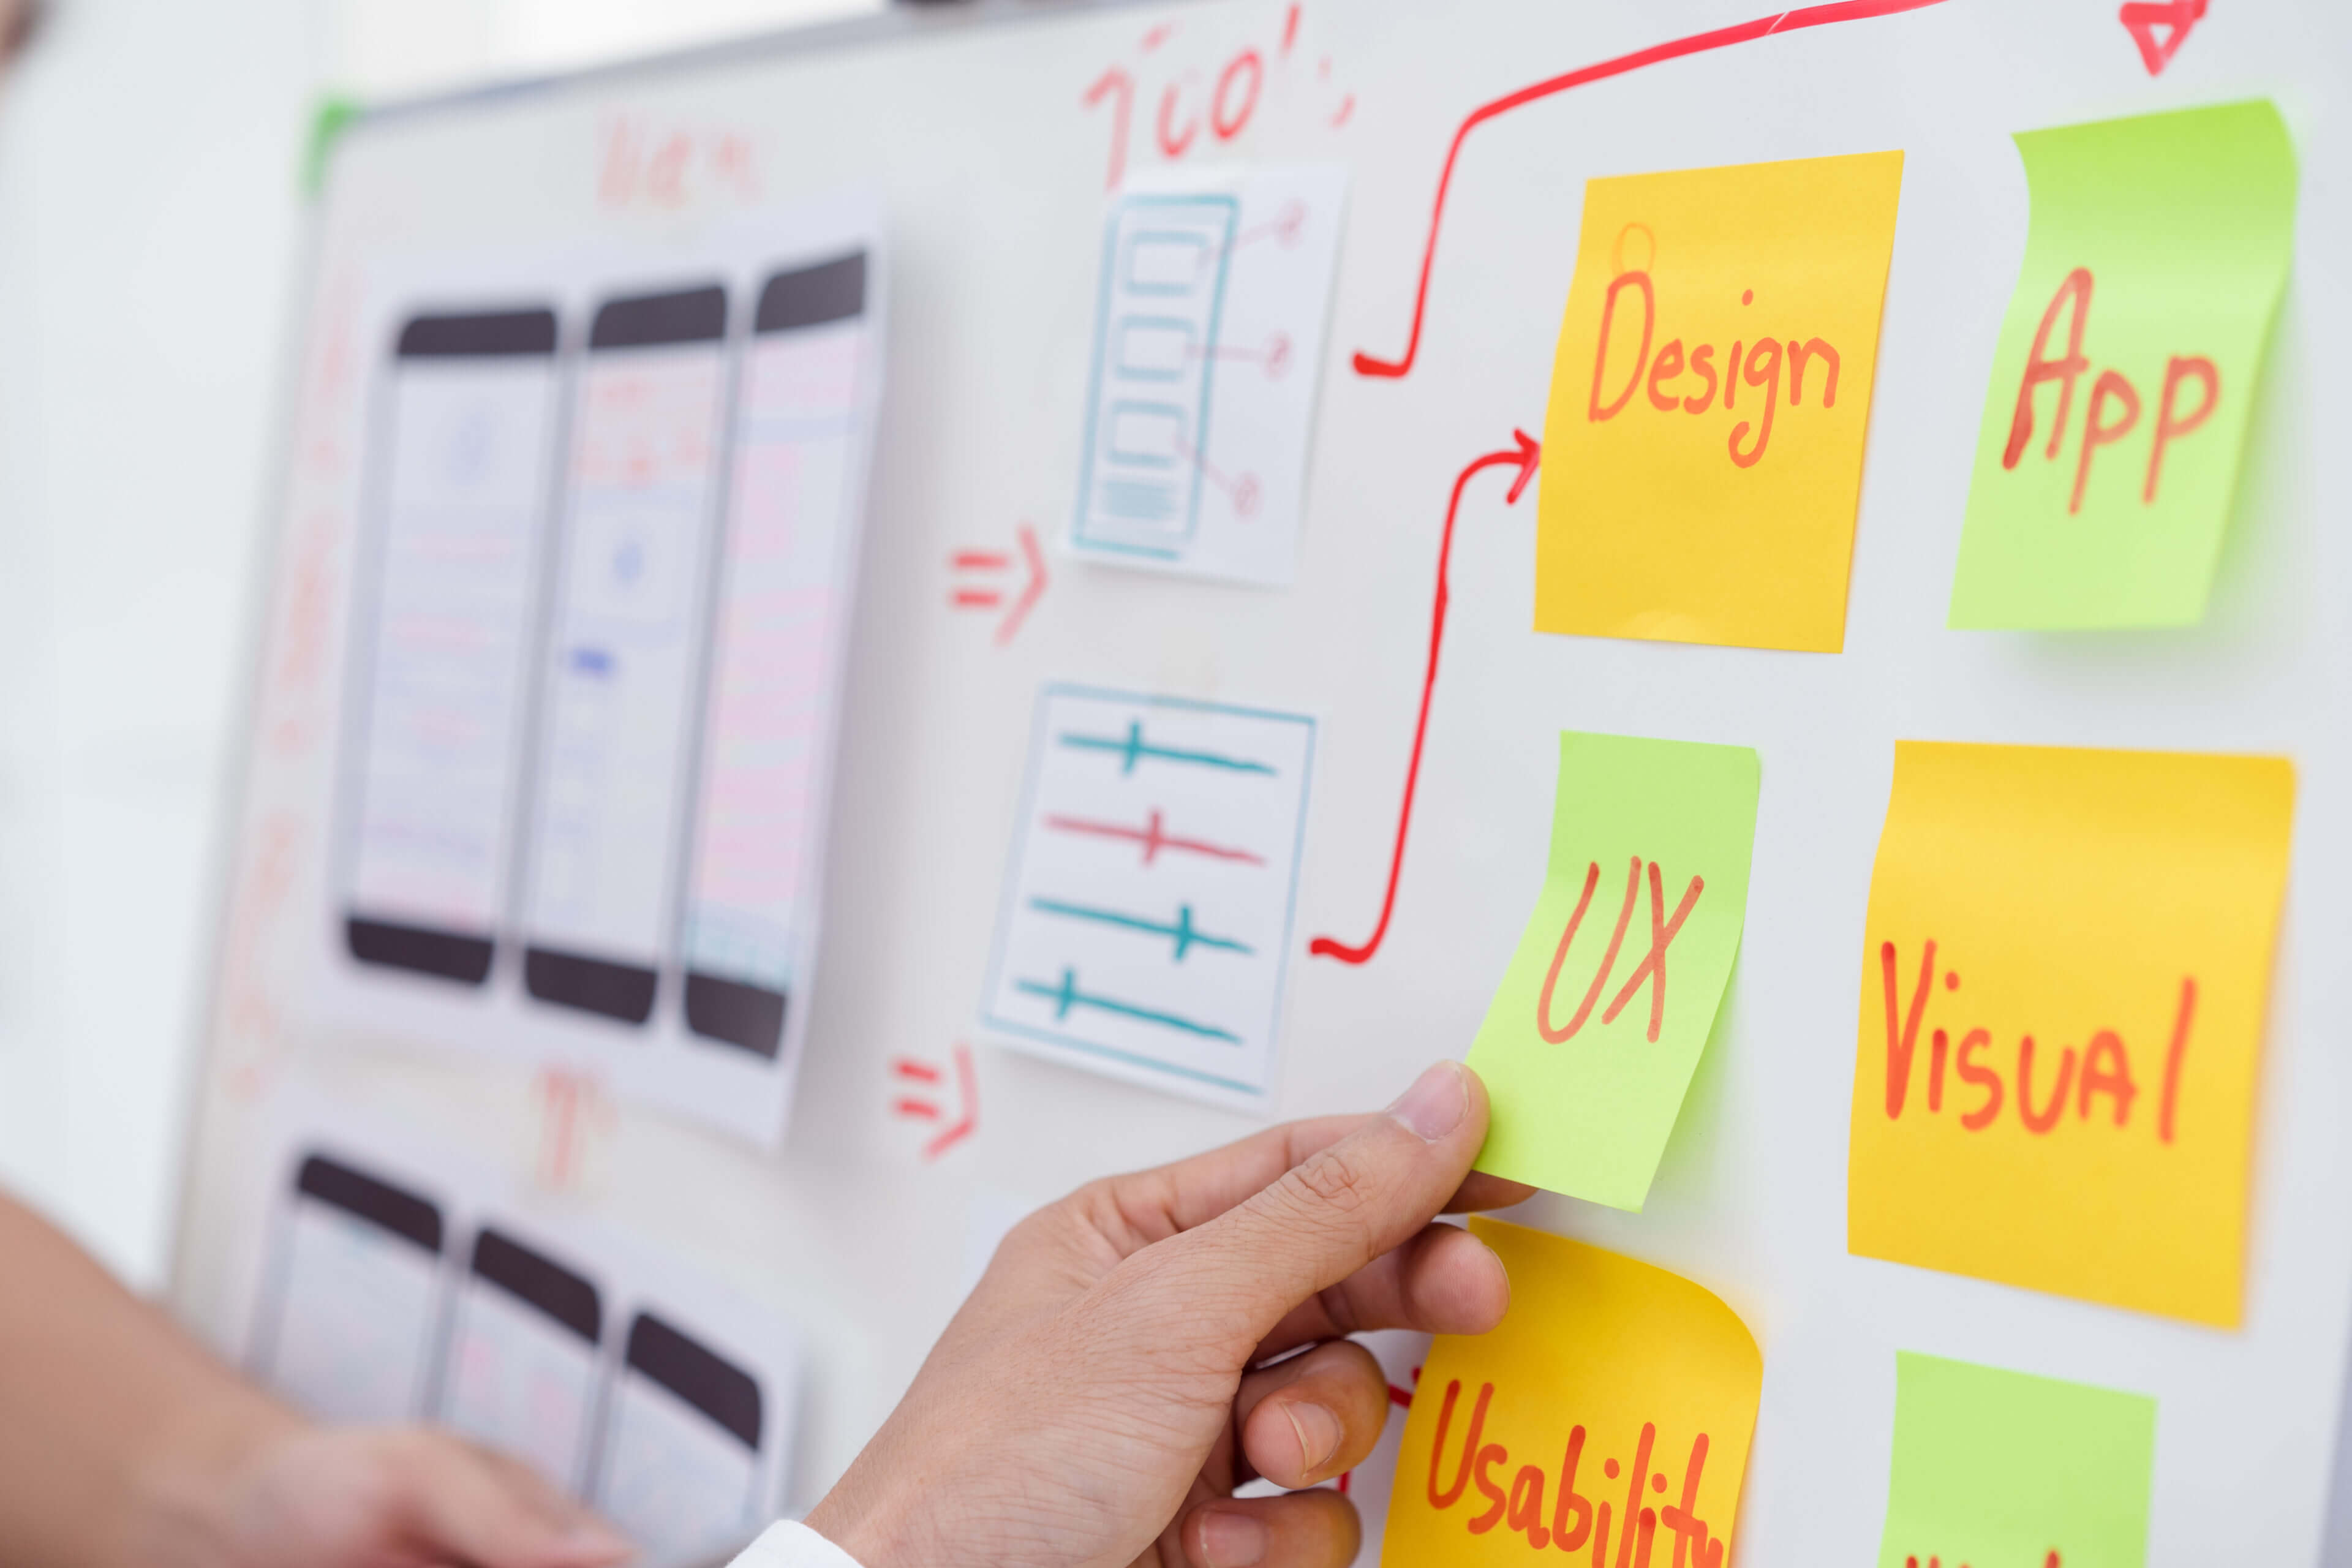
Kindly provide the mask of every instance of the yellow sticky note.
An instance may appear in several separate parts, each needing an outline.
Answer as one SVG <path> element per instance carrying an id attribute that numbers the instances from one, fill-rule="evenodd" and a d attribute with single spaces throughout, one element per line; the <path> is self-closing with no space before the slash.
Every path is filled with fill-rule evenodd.
<path id="1" fill-rule="evenodd" d="M 1511 1308 L 1503 1324 L 1486 1336 L 1437 1336 L 1418 1383 L 1402 1445 L 1389 1508 L 1381 1561 L 1423 1568 L 1523 1563 L 1530 1551 L 1556 1550 L 1600 1564 L 1649 1563 L 1724 1568 L 1760 1394 L 1761 1356 L 1750 1333 L 1723 1301 L 1693 1282 L 1643 1263 L 1550 1234 L 1474 1216 L 1469 1227 L 1498 1253 L 1511 1278 Z"/>
<path id="2" fill-rule="evenodd" d="M 1536 630 L 1551 632 L 1819 651 L 1842 648 L 1849 566 L 1885 288 L 1894 239 L 1903 154 L 1894 152 L 1589 180 L 1579 252 L 1558 345 L 1546 424 L 1537 551 Z"/>
<path id="3" fill-rule="evenodd" d="M 2284 758 L 1901 742 L 1867 910 L 1850 1137 L 1849 1250 L 2223 1327 L 2239 1323 L 2255 1083 L 2273 946 L 2289 857 L 2294 777 Z"/>

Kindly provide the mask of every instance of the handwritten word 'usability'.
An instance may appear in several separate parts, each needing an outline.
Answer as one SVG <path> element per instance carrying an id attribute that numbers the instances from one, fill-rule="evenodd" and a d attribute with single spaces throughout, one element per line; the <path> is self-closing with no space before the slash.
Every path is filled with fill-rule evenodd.
<path id="1" fill-rule="evenodd" d="M 2043 1054 L 2048 1098 L 2037 1108 L 2033 1085 L 2038 1048 L 2032 1034 L 2021 1034 L 2015 1048 L 2012 1100 L 1998 1068 L 1979 1062 L 1978 1053 L 1994 1048 L 1992 1034 L 1982 1026 L 1967 1029 L 1955 1043 L 1951 1031 L 1938 1026 L 1930 1033 L 1926 1093 L 1927 1113 L 1942 1113 L 1948 1068 L 1978 1100 L 1974 1107 L 1958 1114 L 1962 1129 L 1978 1132 L 1993 1125 L 2011 1102 L 2027 1132 L 2046 1137 L 2061 1123 L 2072 1100 L 2077 1121 L 2091 1123 L 2095 1108 L 2106 1111 L 2115 1129 L 2127 1129 L 2140 1089 L 2124 1037 L 2111 1027 L 2095 1030 L 2078 1056 L 2073 1046 L 2062 1048 L 2053 1067 Z M 1886 1040 L 1885 1108 L 1889 1120 L 1900 1120 L 1907 1107 L 1918 1037 L 1934 982 L 1937 943 L 1924 942 L 1917 975 L 1906 1007 L 1900 1000 L 1897 944 L 1885 941 L 1879 949 Z M 2161 1087 L 2154 1126 L 2159 1143 L 2174 1142 L 2179 1087 L 2195 1011 L 2197 990 L 2194 977 L 2182 977 L 2169 1039 L 2162 1058 Z M 1944 989 L 1957 994 L 1961 978 L 1956 969 L 1944 974 Z"/>
<path id="2" fill-rule="evenodd" d="M 1763 406 L 1733 425 L 1725 442 L 1730 461 L 1741 469 L 1760 462 L 1770 439 L 1785 379 L 1789 407 L 1801 406 L 1809 366 L 1818 362 L 1818 407 L 1835 407 L 1842 360 L 1835 346 L 1820 336 L 1735 338 L 1717 366 L 1717 345 L 1673 338 L 1651 351 L 1658 328 L 1657 289 L 1648 270 L 1621 271 L 1607 287 L 1601 313 L 1587 411 L 1588 421 L 1600 425 L 1644 405 L 1659 414 L 1699 416 L 1719 409 L 1718 418 L 1738 414 L 1738 396 L 1741 384 L 1759 389 Z M 1627 366 L 1622 348 L 1635 342 L 1634 302 L 1639 306 L 1638 340 Z M 1741 290 L 1742 307 L 1754 305 L 1753 289 Z M 1612 363 L 1612 342 L 1621 352 Z"/>
<path id="3" fill-rule="evenodd" d="M 1474 1501 L 1463 1522 L 1470 1534 L 1484 1535 L 1505 1524 L 1538 1551 L 1549 1547 L 1572 1553 L 1589 1546 L 1593 1568 L 1649 1568 L 1659 1528 L 1676 1537 L 1671 1568 L 1721 1568 L 1725 1543 L 1696 1513 L 1697 1500 L 1710 1441 L 1706 1432 L 1696 1435 L 1684 1467 L 1679 1502 L 1646 1507 L 1643 1491 L 1664 1495 L 1669 1485 L 1667 1474 L 1650 1469 L 1658 1432 L 1654 1422 L 1643 1424 L 1629 1471 L 1611 1457 L 1601 1467 L 1605 1483 L 1625 1477 L 1625 1500 L 1616 1514 L 1618 1546 L 1613 1561 L 1609 1553 L 1612 1504 L 1596 1486 L 1591 1498 L 1577 1491 L 1578 1472 L 1585 1458 L 1588 1428 L 1575 1424 L 1566 1437 L 1551 1508 L 1546 1509 L 1548 1472 L 1537 1463 L 1521 1465 L 1505 1488 L 1496 1473 L 1511 1460 L 1505 1445 L 1481 1442 L 1497 1387 L 1483 1383 L 1471 1410 L 1450 1481 L 1444 1479 L 1450 1430 L 1464 1384 L 1450 1380 L 1444 1394 L 1427 1479 L 1428 1504 L 1442 1514 L 1464 1500 L 1474 1482 L 1484 1507 Z"/>
<path id="4" fill-rule="evenodd" d="M 2003 469 L 2016 469 L 2035 433 L 2037 395 L 2046 383 L 2058 383 L 2052 426 L 2042 456 L 2056 461 L 2065 441 L 2078 379 L 2092 371 L 2083 345 L 2095 289 L 2092 269 L 2077 266 L 2062 280 L 2041 318 L 2024 367 L 2002 460 Z M 2221 374 L 2213 360 L 2201 354 L 2168 354 L 2139 497 L 2144 505 L 2155 504 L 2168 445 L 2195 433 L 2212 417 L 2221 401 Z M 2068 508 L 2069 514 L 2080 513 L 2095 456 L 2102 448 L 2121 444 L 2137 428 L 2144 409 L 2140 391 L 2117 369 L 2100 369 L 2089 392 Z M 2065 353 L 2051 355 L 2051 338 L 2063 311 L 2067 320 Z"/>
<path id="5" fill-rule="evenodd" d="M 1581 894 L 1562 931 L 1538 998 L 1536 1018 L 1539 1036 L 1548 1043 L 1559 1044 L 1574 1037 L 1585 1026 L 1614 968 L 1635 907 L 1645 861 L 1637 856 L 1631 859 L 1623 900 L 1612 932 L 1582 1001 L 1563 1026 L 1552 1023 L 1554 995 L 1561 970 L 1597 888 L 1601 871 L 1597 861 L 1590 862 Z M 1705 889 L 1703 879 L 1693 875 L 1671 917 L 1664 914 L 1663 877 L 1657 862 L 1647 862 L 1651 920 L 1650 948 L 1601 1016 L 1602 1024 L 1612 1024 L 1645 983 L 1651 986 L 1651 1012 L 1645 1037 L 1654 1044 L 1659 1039 L 1664 1019 L 1667 951 Z"/>

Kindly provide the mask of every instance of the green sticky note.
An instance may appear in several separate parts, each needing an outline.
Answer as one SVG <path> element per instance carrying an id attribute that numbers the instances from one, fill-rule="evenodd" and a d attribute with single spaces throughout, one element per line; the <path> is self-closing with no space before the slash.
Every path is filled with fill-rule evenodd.
<path id="1" fill-rule="evenodd" d="M 1898 1352 L 1894 1455 L 1878 1568 L 2144 1568 L 2155 1439 L 2156 1401 L 2146 1396 L 1910 1352 Z"/>
<path id="2" fill-rule="evenodd" d="M 1740 747 L 1566 731 L 1562 734 L 1548 870 L 1542 892 L 1467 1058 L 1489 1088 L 1493 1115 L 1476 1169 L 1623 1209 L 1640 1210 L 1717 1014 L 1743 929 L 1760 772 L 1756 752 Z"/>
<path id="3" fill-rule="evenodd" d="M 2031 226 L 2021 274 L 2000 331 L 1984 409 L 1949 613 L 1954 628 L 2086 628 L 2194 624 L 2203 616 L 2245 443 L 2267 337 L 2290 268 L 2297 187 L 2294 149 L 2275 107 L 2259 100 L 2018 134 L 2031 195 Z"/>

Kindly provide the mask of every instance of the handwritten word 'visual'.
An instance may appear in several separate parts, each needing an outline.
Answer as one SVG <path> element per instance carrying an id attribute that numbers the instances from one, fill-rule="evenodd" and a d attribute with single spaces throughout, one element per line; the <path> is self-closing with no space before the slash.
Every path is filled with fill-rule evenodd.
<path id="1" fill-rule="evenodd" d="M 1561 934 L 1537 1002 L 1537 1027 L 1544 1041 L 1558 1045 L 1573 1037 L 1583 1028 L 1612 971 L 1635 907 L 1645 861 L 1635 856 L 1631 861 L 1624 897 L 1614 929 L 1582 1001 L 1564 1026 L 1551 1023 L 1554 994 L 1560 972 L 1597 888 L 1601 870 L 1598 861 L 1590 863 L 1581 894 Z M 1601 1016 L 1602 1025 L 1612 1023 L 1645 982 L 1651 984 L 1651 1013 L 1646 1039 L 1658 1041 L 1664 1019 L 1666 952 L 1704 890 L 1703 879 L 1694 875 L 1670 918 L 1664 915 L 1662 874 L 1656 862 L 1647 862 L 1651 915 L 1650 949 Z"/>
<path id="2" fill-rule="evenodd" d="M 1611 1500 L 1577 1492 L 1577 1479 L 1589 1436 L 1580 1423 L 1568 1433 L 1549 1514 L 1544 1504 L 1549 1473 L 1538 1465 L 1521 1465 L 1505 1489 L 1494 1473 L 1511 1458 L 1505 1445 L 1480 1442 L 1496 1390 L 1493 1382 L 1483 1384 L 1475 1399 L 1451 1481 L 1441 1486 L 1447 1457 L 1447 1435 L 1464 1384 L 1449 1380 L 1440 1410 L 1427 1481 L 1428 1502 L 1442 1513 L 1462 1500 L 1473 1482 L 1486 1506 L 1464 1521 L 1470 1534 L 1484 1535 L 1503 1524 L 1525 1536 L 1529 1547 L 1574 1552 L 1589 1544 L 1594 1568 L 1650 1568 L 1656 1532 L 1662 1527 L 1676 1537 L 1672 1568 L 1721 1568 L 1726 1544 L 1695 1511 L 1710 1439 L 1704 1432 L 1696 1436 L 1684 1469 L 1679 1503 L 1644 1506 L 1644 1490 L 1663 1495 L 1669 1485 L 1666 1474 L 1650 1469 L 1657 1432 L 1655 1423 L 1643 1423 L 1629 1472 L 1612 1457 L 1601 1467 L 1607 1482 L 1626 1476 L 1626 1497 L 1616 1516 L 1619 1545 L 1612 1563 L 1608 1550 L 1612 1523 Z"/>
<path id="3" fill-rule="evenodd" d="M 2113 1127 L 2126 1130 L 2139 1090 L 2124 1037 L 2111 1028 L 2094 1031 L 2080 1056 L 2069 1046 L 2059 1054 L 2047 1100 L 2037 1109 L 2032 1087 L 2037 1048 L 2032 1034 L 2021 1034 L 2015 1051 L 2015 1109 L 2028 1132 L 2049 1135 L 2063 1118 L 2072 1089 L 2078 1121 L 2091 1122 L 2095 1100 L 2104 1095 Z M 1906 1113 L 1918 1035 L 1933 985 L 1937 942 L 1924 942 L 1917 977 L 1898 1024 L 1899 987 L 1897 944 L 1885 941 L 1880 948 L 1886 1037 L 1885 1112 L 1895 1121 Z M 1928 1114 L 1941 1114 L 1948 1068 L 1980 1098 L 1958 1121 L 1966 1131 L 1981 1131 L 1994 1124 L 2009 1099 L 2000 1070 L 1975 1059 L 1994 1044 L 1990 1030 L 1974 1026 L 1959 1036 L 1956 1051 L 1950 1031 L 1939 1026 L 1931 1034 L 1926 1095 Z M 2195 978 L 2183 976 L 2164 1063 L 2156 1131 L 2161 1144 L 2174 1143 L 2179 1079 L 2194 1016 L 2197 992 Z M 1944 974 L 1945 990 L 1957 993 L 1961 978 L 1956 969 Z"/>
<path id="4" fill-rule="evenodd" d="M 2042 457 L 2056 460 L 2066 437 L 2077 379 L 2092 369 L 2082 347 L 2093 298 L 2094 278 L 2090 268 L 2077 267 L 2063 279 L 2039 322 L 2025 366 L 2002 460 L 2004 469 L 2015 470 L 2035 432 L 2037 393 L 2045 383 L 2059 383 L 2053 420 Z M 2220 373 L 2212 359 L 2200 355 L 2168 356 L 2141 491 L 2142 504 L 2155 504 L 2168 446 L 2204 426 L 2221 402 Z M 2120 444 L 2137 427 L 2143 409 L 2141 393 L 2123 373 L 2111 368 L 2099 371 L 2090 390 L 2068 512 L 2079 513 L 2095 454 L 2103 447 Z M 2066 353 L 2053 358 L 2047 353 L 2053 331 L 2063 310 L 2068 316 Z M 2193 381 L 2197 387 L 2194 412 L 2181 412 L 2182 390 Z"/>
<path id="5" fill-rule="evenodd" d="M 1726 445 L 1732 463 L 1744 469 L 1760 462 L 1771 436 L 1785 372 L 1789 406 L 1801 405 L 1809 364 L 1820 361 L 1819 407 L 1834 407 L 1842 360 L 1837 349 L 1821 337 L 1736 339 L 1717 369 L 1717 344 L 1699 342 L 1687 349 L 1677 336 L 1651 352 L 1658 314 L 1656 290 L 1649 271 L 1635 269 L 1618 273 L 1604 296 L 1587 416 L 1592 423 L 1608 423 L 1641 401 L 1658 413 L 1699 416 L 1718 406 L 1726 414 L 1735 413 L 1740 384 L 1760 388 L 1764 405 L 1752 422 L 1741 418 L 1730 430 Z M 1641 310 L 1638 344 L 1629 370 L 1612 365 L 1611 350 L 1622 294 L 1637 293 Z M 1632 306 L 1628 303 L 1622 331 L 1632 335 Z M 1753 289 L 1742 290 L 1741 305 L 1753 306 Z M 1604 403 L 1604 384 L 1616 388 Z"/>

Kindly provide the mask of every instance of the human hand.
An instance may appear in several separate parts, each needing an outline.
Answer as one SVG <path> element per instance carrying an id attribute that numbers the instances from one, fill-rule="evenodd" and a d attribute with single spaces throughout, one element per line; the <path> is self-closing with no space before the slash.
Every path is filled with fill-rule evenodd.
<path id="1" fill-rule="evenodd" d="M 520 1464 L 440 1432 L 418 1428 L 300 1428 L 284 1430 L 238 1460 L 198 1507 L 182 1512 L 183 1521 L 198 1525 L 142 1560 L 222 1568 L 606 1568 L 631 1556 L 629 1545 Z"/>
<path id="2" fill-rule="evenodd" d="M 1431 1223 L 1438 1213 L 1507 1206 L 1532 1189 L 1468 1172 L 1486 1133 L 1488 1101 L 1475 1073 L 1450 1060 L 1433 1067 L 1385 1114 L 1294 1122 L 1171 1166 L 1096 1183 L 1027 1218 L 1010 1234 L 898 1407 L 807 1521 L 868 1568 L 1344 1568 L 1360 1536 L 1352 1503 L 1331 1489 L 1234 1500 L 1232 1489 L 1255 1478 L 1304 1489 L 1360 1463 L 1379 1439 L 1388 1412 L 1387 1383 L 1375 1360 L 1345 1334 L 1384 1327 L 1471 1334 L 1496 1327 L 1507 1307 L 1508 1282 L 1499 1259 L 1465 1229 Z"/>

